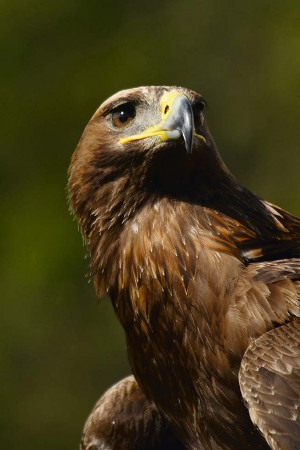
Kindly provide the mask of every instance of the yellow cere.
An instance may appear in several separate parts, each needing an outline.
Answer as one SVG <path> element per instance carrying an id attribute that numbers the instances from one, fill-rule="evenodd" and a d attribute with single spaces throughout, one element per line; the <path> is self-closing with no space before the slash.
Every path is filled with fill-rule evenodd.
<path id="1" fill-rule="evenodd" d="M 163 94 L 163 95 L 160 102 L 161 106 L 161 111 L 163 120 L 166 120 L 171 111 L 171 108 L 174 101 L 177 97 L 183 95 L 183 94 L 177 91 L 173 91 Z M 194 136 L 206 143 L 207 142 L 205 138 L 201 135 L 194 132 Z M 162 136 L 161 138 L 162 141 L 168 140 L 168 139 L 167 135 L 164 140 Z M 165 113 L 166 107 L 168 107 L 167 111 Z"/>
<path id="2" fill-rule="evenodd" d="M 176 97 L 183 95 L 177 91 L 166 92 L 161 98 L 161 102 L 160 100 L 162 118 L 165 120 L 168 116 L 170 114 L 172 105 Z M 168 107 L 168 109 L 165 113 L 166 107 Z"/>
<path id="3" fill-rule="evenodd" d="M 177 91 L 172 91 L 167 93 L 163 94 L 160 101 L 162 120 L 159 124 L 150 127 L 140 134 L 128 136 L 129 137 L 121 138 L 119 141 L 122 145 L 136 140 L 140 140 L 151 137 L 155 136 L 159 136 L 162 142 L 168 141 L 170 139 L 169 132 L 162 129 L 162 126 L 171 112 L 173 103 L 175 99 L 179 96 L 184 95 Z M 207 140 L 201 135 L 199 135 L 194 132 L 195 136 L 205 142 Z"/>
<path id="4" fill-rule="evenodd" d="M 137 140 L 145 139 L 146 138 L 156 136 L 160 136 L 161 141 L 167 141 L 168 137 L 167 133 L 161 129 L 161 124 L 157 124 L 146 129 L 142 134 L 134 135 L 119 139 L 120 144 L 123 144 Z M 173 92 L 168 92 L 162 95 L 160 103 L 161 107 L 161 111 L 163 122 L 171 112 L 171 107 L 173 103 L 175 98 L 182 94 L 176 91 L 171 91 Z M 166 107 L 169 109 L 165 112 Z"/>

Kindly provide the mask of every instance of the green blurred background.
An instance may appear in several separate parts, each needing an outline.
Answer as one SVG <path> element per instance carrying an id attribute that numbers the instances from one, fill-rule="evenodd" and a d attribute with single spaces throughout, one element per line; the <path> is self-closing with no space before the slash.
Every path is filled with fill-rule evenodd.
<path id="1" fill-rule="evenodd" d="M 2 202 L 1 227 L 2 282 L 0 360 L 1 422 L 1 448 L 11 450 L 18 449 L 69 450 L 77 448 L 84 421 L 97 398 L 108 386 L 129 372 L 123 333 L 113 314 L 109 301 L 98 303 L 86 276 L 88 264 L 77 227 L 69 213 L 66 196 L 67 169 L 71 155 L 89 118 L 104 99 L 120 89 L 149 84 L 171 84 L 187 86 L 203 94 L 209 102 L 208 119 L 212 133 L 226 162 L 242 182 L 262 196 L 300 215 L 299 176 L 300 146 L 300 1 L 236 1 L 125 1 L 9 0 L 2 2 L 0 27 L 2 124 L 1 139 L 1 198 Z"/>

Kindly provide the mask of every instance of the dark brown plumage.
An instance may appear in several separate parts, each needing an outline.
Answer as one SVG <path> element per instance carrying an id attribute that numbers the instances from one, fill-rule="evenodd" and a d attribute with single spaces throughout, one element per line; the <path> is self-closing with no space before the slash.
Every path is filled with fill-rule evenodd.
<path id="1" fill-rule="evenodd" d="M 300 238 L 300 220 L 276 206 L 262 200 L 239 184 L 222 161 L 207 127 L 203 111 L 205 103 L 201 96 L 187 89 L 170 87 L 144 87 L 121 92 L 106 101 L 97 111 L 86 128 L 72 159 L 69 184 L 70 199 L 91 256 L 90 270 L 99 296 L 108 293 L 126 334 L 129 358 L 135 378 L 153 408 L 186 449 L 300 449 L 300 416 L 295 395 L 299 394 Z M 101 417 L 105 424 L 98 429 L 98 438 L 105 435 L 113 411 L 119 417 L 112 400 L 110 413 Z M 111 442 L 101 448 L 114 449 L 114 438 L 112 433 Z M 285 400 L 283 406 L 277 404 L 282 396 Z M 128 415 L 130 423 L 135 421 L 134 415 Z M 141 434 L 146 441 L 150 436 Z"/>
<path id="2" fill-rule="evenodd" d="M 85 425 L 81 445 L 81 450 L 167 450 L 184 450 L 184 447 L 175 436 L 168 422 L 159 412 L 156 406 L 147 400 L 133 376 L 129 376 L 119 382 L 111 388 L 98 400 Z"/>

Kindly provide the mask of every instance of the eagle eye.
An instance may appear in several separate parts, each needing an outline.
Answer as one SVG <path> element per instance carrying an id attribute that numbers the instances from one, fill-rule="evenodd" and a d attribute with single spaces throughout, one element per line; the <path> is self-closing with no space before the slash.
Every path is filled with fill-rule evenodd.
<path id="1" fill-rule="evenodd" d="M 114 126 L 118 128 L 122 128 L 126 126 L 134 119 L 136 115 L 136 111 L 135 106 L 133 103 L 129 102 L 118 106 L 112 110 L 112 121 Z"/>
<path id="2" fill-rule="evenodd" d="M 204 119 L 204 112 L 207 106 L 205 101 L 203 100 L 201 100 L 197 102 L 193 109 L 194 109 L 194 113 L 195 121 L 201 124 L 202 126 Z"/>

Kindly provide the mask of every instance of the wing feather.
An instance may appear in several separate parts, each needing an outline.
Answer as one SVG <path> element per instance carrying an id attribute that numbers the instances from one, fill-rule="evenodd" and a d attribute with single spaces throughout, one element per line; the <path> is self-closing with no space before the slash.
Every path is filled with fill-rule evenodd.
<path id="1" fill-rule="evenodd" d="M 239 381 L 242 394 L 248 405 L 251 419 L 257 425 L 272 449 L 296 450 L 300 448 L 300 320 L 296 320 L 266 333 L 252 343 L 247 350 L 243 358 L 239 374 Z"/>

